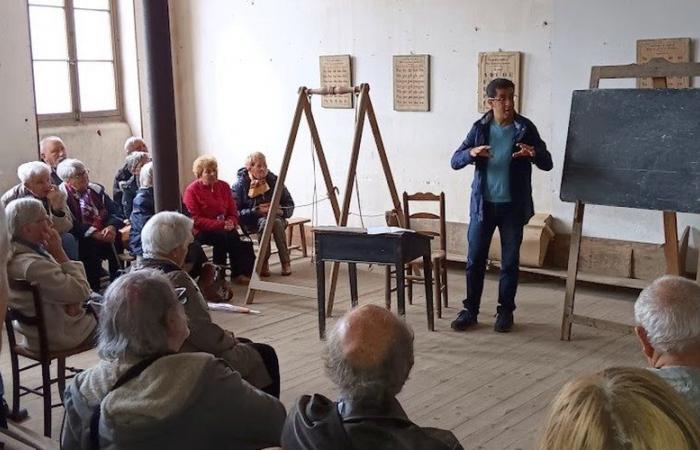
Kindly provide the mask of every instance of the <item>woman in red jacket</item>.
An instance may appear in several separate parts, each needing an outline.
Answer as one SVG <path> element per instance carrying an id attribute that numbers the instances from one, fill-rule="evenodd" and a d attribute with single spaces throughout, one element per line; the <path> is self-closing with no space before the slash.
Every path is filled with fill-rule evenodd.
<path id="1" fill-rule="evenodd" d="M 218 179 L 218 165 L 216 159 L 209 155 L 204 155 L 197 158 L 193 164 L 193 172 L 197 178 L 185 189 L 183 201 L 193 219 L 198 241 L 202 244 L 213 246 L 213 263 L 221 265 L 226 264 L 226 257 L 228 253 L 231 272 L 231 278 L 240 283 L 247 283 L 252 272 L 255 258 L 251 242 L 241 241 L 237 229 L 239 221 L 239 215 L 232 195 L 230 186 L 225 182 Z"/>

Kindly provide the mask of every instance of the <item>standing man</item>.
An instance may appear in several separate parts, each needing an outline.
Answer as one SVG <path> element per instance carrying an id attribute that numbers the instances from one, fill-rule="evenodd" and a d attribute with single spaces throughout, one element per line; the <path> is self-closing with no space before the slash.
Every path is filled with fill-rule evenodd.
<path id="1" fill-rule="evenodd" d="M 60 185 L 62 181 L 55 171 L 60 162 L 67 158 L 67 152 L 62 139 L 56 136 L 49 136 L 42 139 L 40 143 L 40 156 L 42 161 L 50 166 L 51 170 L 51 183 L 56 186 Z"/>
<path id="2" fill-rule="evenodd" d="M 519 270 L 519 253 L 523 235 L 523 227 L 534 214 L 531 181 L 532 164 L 545 171 L 551 170 L 553 166 L 551 157 L 534 124 L 514 111 L 514 84 L 508 79 L 496 78 L 488 84 L 486 92 L 491 110 L 474 123 L 465 140 L 452 156 L 451 165 L 455 171 L 473 163 L 475 170 L 471 194 L 466 270 L 467 296 L 463 302 L 464 308 L 451 325 L 454 330 L 463 331 L 476 324 L 480 306 L 489 247 L 494 231 L 498 227 L 500 233 L 502 258 L 499 285 L 497 316 L 494 328 L 496 332 L 508 332 L 512 329 Z"/>

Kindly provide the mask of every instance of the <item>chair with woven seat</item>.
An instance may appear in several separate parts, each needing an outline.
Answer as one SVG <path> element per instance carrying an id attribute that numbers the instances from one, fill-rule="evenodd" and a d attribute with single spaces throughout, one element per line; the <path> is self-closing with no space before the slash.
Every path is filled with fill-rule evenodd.
<path id="1" fill-rule="evenodd" d="M 10 279 L 9 284 L 10 289 L 14 290 L 32 292 L 34 311 L 34 316 L 28 316 L 12 307 L 8 307 L 5 323 L 9 344 L 12 372 L 12 406 L 9 417 L 12 421 L 20 422 L 28 417 L 27 411 L 20 408 L 20 398 L 30 393 L 43 397 L 44 415 L 44 435 L 51 438 L 51 412 L 53 408 L 62 406 L 66 380 L 72 378 L 83 370 L 66 366 L 66 358 L 92 349 L 95 345 L 90 342 L 73 349 L 61 351 L 50 351 L 41 297 L 37 284 L 22 280 Z M 17 322 L 27 327 L 35 327 L 38 333 L 39 351 L 33 351 L 22 345 L 18 344 L 13 322 Z M 42 379 L 42 385 L 35 388 L 24 386 L 20 384 L 20 373 L 39 366 L 41 367 Z M 57 384 L 61 402 L 52 405 L 51 394 L 51 388 L 52 384 Z M 35 362 L 23 367 L 19 367 L 19 355 Z M 51 378 L 50 369 L 53 360 L 57 361 L 56 378 Z M 66 377 L 66 371 L 71 374 Z"/>
<path id="2" fill-rule="evenodd" d="M 444 191 L 438 194 L 428 193 L 420 193 L 410 194 L 403 192 L 403 210 L 405 227 L 434 237 L 437 247 L 431 253 L 431 267 L 425 269 L 421 259 L 413 260 L 405 266 L 406 273 L 405 277 L 409 304 L 412 304 L 413 296 L 413 283 L 424 283 L 424 270 L 432 270 L 435 305 L 437 306 L 437 317 L 442 318 L 442 307 L 448 307 L 448 301 L 446 240 L 445 200 Z M 410 202 L 436 202 L 439 206 L 439 214 L 424 211 L 410 212 Z M 396 276 L 388 265 L 385 271 L 386 282 L 385 297 L 388 309 L 391 302 L 391 293 L 397 290 L 391 286 L 391 279 Z M 427 226 L 436 223 L 437 226 Z"/>

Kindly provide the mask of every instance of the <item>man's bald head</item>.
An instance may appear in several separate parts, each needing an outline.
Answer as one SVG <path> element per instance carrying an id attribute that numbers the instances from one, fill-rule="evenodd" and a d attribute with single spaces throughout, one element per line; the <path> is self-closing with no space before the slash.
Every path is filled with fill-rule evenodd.
<path id="1" fill-rule="evenodd" d="M 42 160 L 52 168 L 55 169 L 59 163 L 67 158 L 67 152 L 62 139 L 56 136 L 49 136 L 44 138 L 40 142 L 40 155 Z"/>
<path id="2" fill-rule="evenodd" d="M 407 324 L 385 309 L 374 305 L 366 305 L 349 312 L 338 321 L 329 335 L 326 363 L 327 372 L 332 381 L 340 388 L 343 397 L 358 398 L 382 398 L 398 394 L 403 386 L 413 365 L 413 334 Z"/>

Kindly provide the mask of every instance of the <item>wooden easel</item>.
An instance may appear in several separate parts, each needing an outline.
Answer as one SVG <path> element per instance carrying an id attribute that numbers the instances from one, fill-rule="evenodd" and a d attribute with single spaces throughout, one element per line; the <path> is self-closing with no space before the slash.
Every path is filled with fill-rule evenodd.
<path id="1" fill-rule="evenodd" d="M 317 89 L 299 88 L 299 96 L 282 164 L 274 191 L 260 245 L 261 250 L 258 254 L 246 298 L 246 304 L 252 304 L 256 291 L 267 291 L 312 298 L 316 298 L 317 292 L 315 288 L 265 281 L 260 280 L 260 274 L 265 256 L 264 252 L 268 251 L 272 232 L 272 219 L 279 206 L 288 169 L 301 119 L 302 112 L 305 114 L 320 167 L 334 214 L 336 225 L 347 226 L 352 190 L 355 179 L 361 141 L 366 116 L 369 121 L 395 211 L 399 211 L 399 217 L 403 217 L 401 206 L 370 97 L 368 83 L 353 87 L 329 87 Z M 319 137 L 309 100 L 312 95 L 320 95 L 349 94 L 359 94 L 352 148 L 343 200 L 342 209 L 339 208 L 337 199 Z M 339 268 L 339 263 L 335 262 L 332 265 L 327 307 L 327 316 L 331 318 Z"/>
<path id="2" fill-rule="evenodd" d="M 568 261 L 568 269 L 563 316 L 561 330 L 561 340 L 571 340 L 572 324 L 576 324 L 625 333 L 633 333 L 633 327 L 622 323 L 581 315 L 574 313 L 575 294 L 579 260 L 585 204 L 576 200 Z M 700 76 L 700 63 L 671 63 L 662 58 L 655 58 L 645 64 L 635 64 L 611 66 L 593 66 L 591 70 L 590 89 L 599 89 L 600 79 L 618 79 L 651 77 L 653 81 L 653 87 L 657 89 L 667 87 L 667 78 L 673 76 Z M 685 261 L 681 260 L 678 242 L 677 220 L 675 211 L 663 211 L 664 238 L 665 236 L 664 250 L 666 262 L 666 274 L 681 275 Z"/>

